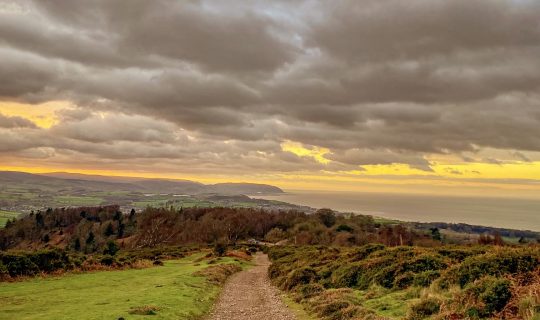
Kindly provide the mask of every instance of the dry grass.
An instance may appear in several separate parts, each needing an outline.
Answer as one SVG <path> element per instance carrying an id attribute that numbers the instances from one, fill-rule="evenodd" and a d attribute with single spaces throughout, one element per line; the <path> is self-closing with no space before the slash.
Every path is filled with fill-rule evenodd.
<path id="1" fill-rule="evenodd" d="M 228 251 L 226 254 L 227 257 L 230 257 L 240 259 L 246 261 L 250 261 L 252 260 L 252 256 L 247 254 L 246 252 L 235 250 L 231 251 Z"/>
<path id="2" fill-rule="evenodd" d="M 242 270 L 240 266 L 236 264 L 219 264 L 221 265 L 210 266 L 193 274 L 196 276 L 201 276 L 206 277 L 208 282 L 215 284 L 221 284 L 225 282 L 229 276 L 233 274 Z"/>
<path id="3" fill-rule="evenodd" d="M 540 318 L 540 267 L 534 271 L 530 273 L 508 278 L 512 281 L 512 297 L 506 306 L 497 316 L 501 318 L 514 320 L 531 320 Z"/>
<path id="4" fill-rule="evenodd" d="M 156 315 L 157 313 L 160 309 L 159 307 L 151 305 L 144 305 L 146 306 L 133 307 L 129 312 L 130 314 L 139 315 Z"/>
<path id="5" fill-rule="evenodd" d="M 140 259 L 135 261 L 131 263 L 120 266 L 116 265 L 109 266 L 102 264 L 94 260 L 90 259 L 82 263 L 81 267 L 73 270 L 74 273 L 81 272 L 106 271 L 120 270 L 133 269 L 141 269 L 153 267 L 155 266 L 152 261 L 145 259 Z"/>
<path id="6" fill-rule="evenodd" d="M 346 319 L 361 320 L 384 320 L 387 318 L 381 317 L 366 309 L 361 307 L 357 297 L 352 289 L 346 288 L 342 288 L 338 289 L 331 289 L 322 291 L 302 301 L 309 311 L 311 312 L 321 319 L 338 320 Z"/>

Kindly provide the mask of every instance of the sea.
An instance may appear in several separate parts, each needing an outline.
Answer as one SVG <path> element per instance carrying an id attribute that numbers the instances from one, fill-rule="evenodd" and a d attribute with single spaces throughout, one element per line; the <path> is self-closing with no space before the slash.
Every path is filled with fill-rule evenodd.
<path id="1" fill-rule="evenodd" d="M 297 190 L 291 190 L 279 195 L 257 195 L 256 198 L 284 201 L 289 203 L 317 208 L 330 208 L 337 211 L 358 213 L 405 221 L 461 223 L 522 230 L 540 231 L 540 199 L 509 198 L 452 196 L 407 194 L 363 192 L 304 191 Z"/>

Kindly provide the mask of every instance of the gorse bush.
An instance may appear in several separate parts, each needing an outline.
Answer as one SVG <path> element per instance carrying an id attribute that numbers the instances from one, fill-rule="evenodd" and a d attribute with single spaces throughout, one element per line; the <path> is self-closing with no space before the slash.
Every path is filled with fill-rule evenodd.
<path id="1" fill-rule="evenodd" d="M 415 275 L 413 280 L 412 285 L 422 287 L 428 287 L 432 282 L 440 277 L 441 273 L 441 271 L 437 270 L 429 270 L 417 274 Z"/>
<path id="2" fill-rule="evenodd" d="M 299 286 L 303 285 L 308 284 L 316 280 L 317 276 L 315 270 L 309 267 L 305 267 L 303 268 L 295 269 L 290 272 L 284 280 L 281 287 L 287 290 L 290 290 Z"/>
<path id="3" fill-rule="evenodd" d="M 88 270 L 100 269 L 104 267 L 111 268 L 123 268 L 136 267 L 146 264 L 142 261 L 155 260 L 159 258 L 181 258 L 190 253 L 199 250 L 195 247 L 167 247 L 159 248 L 119 251 L 115 243 L 109 243 L 108 248 L 103 255 L 99 254 L 86 255 L 81 253 L 57 249 L 53 249 L 33 251 L 26 251 L 0 252 L 0 281 L 4 281 L 23 276 L 34 276 L 40 274 L 47 274 L 67 271 L 75 269 Z"/>
<path id="4" fill-rule="evenodd" d="M 403 292 L 399 297 L 405 301 L 416 301 L 411 303 L 407 314 L 401 313 L 409 319 L 422 319 L 444 313 L 448 319 L 458 319 L 490 317 L 504 309 L 512 297 L 512 282 L 506 278 L 526 274 L 540 267 L 540 247 L 508 247 L 495 249 L 488 247 L 456 247 L 430 248 L 408 247 L 387 247 L 377 244 L 371 244 L 354 248 L 336 248 L 320 246 L 274 247 L 269 249 L 269 256 L 272 261 L 269 271 L 269 276 L 276 285 L 292 294 L 295 300 L 302 303 L 324 319 L 341 319 L 378 317 L 373 310 L 365 307 L 362 299 L 358 300 L 354 292 L 362 292 L 363 299 L 382 299 L 386 295 L 392 295 Z M 437 296 L 427 295 L 420 299 L 420 288 L 429 291 L 433 289 Z M 379 305 L 384 314 L 385 305 L 392 305 L 392 297 L 386 302 L 380 301 L 372 305 Z M 341 296 L 343 300 L 332 299 L 337 295 Z M 404 303 L 394 303 L 397 309 Z M 375 293 L 373 288 L 378 288 Z"/>
<path id="5" fill-rule="evenodd" d="M 441 305 L 441 301 L 436 298 L 427 298 L 419 301 L 411 305 L 409 312 L 407 316 L 407 320 L 421 320 L 432 315 L 436 314 L 440 311 Z"/>
<path id="6" fill-rule="evenodd" d="M 462 263 L 453 266 L 442 278 L 441 286 L 450 283 L 454 283 L 464 287 L 468 284 L 487 275 L 494 276 L 502 276 L 508 274 L 516 274 L 531 271 L 538 267 L 540 263 L 538 251 L 538 248 L 524 248 L 519 250 L 513 249 L 500 249 L 494 252 L 472 256 L 465 258 Z"/>
<path id="7" fill-rule="evenodd" d="M 476 315 L 480 317 L 489 317 L 502 310 L 508 302 L 512 296 L 511 291 L 511 284 L 508 279 L 492 277 L 493 276 L 488 276 L 476 281 L 465 288 L 464 295 L 465 299 L 475 304 L 467 309 L 467 314 L 471 315 Z"/>
<path id="8" fill-rule="evenodd" d="M 0 260 L 7 270 L 10 277 L 21 276 L 29 276 L 41 273 L 49 273 L 54 271 L 73 267 L 73 265 L 65 251 L 58 250 L 41 250 L 43 251 L 28 252 L 0 253 Z"/>

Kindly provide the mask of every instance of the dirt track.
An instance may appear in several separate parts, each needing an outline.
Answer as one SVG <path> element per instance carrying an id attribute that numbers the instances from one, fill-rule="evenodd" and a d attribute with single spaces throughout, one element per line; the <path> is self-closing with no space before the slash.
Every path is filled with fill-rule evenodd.
<path id="1" fill-rule="evenodd" d="M 207 319 L 212 320 L 245 320 L 249 319 L 258 320 L 292 320 L 296 319 L 293 313 L 284 304 L 280 298 L 278 289 L 271 285 L 267 275 L 267 271 L 270 264 L 267 256 L 259 253 L 255 257 L 255 261 L 256 265 L 249 270 L 240 272 L 232 276 L 227 282 L 216 304 Z"/>

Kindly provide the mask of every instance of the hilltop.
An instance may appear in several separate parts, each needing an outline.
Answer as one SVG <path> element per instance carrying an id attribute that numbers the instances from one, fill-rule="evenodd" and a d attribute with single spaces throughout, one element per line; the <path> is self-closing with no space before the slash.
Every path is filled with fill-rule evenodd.
<path id="1" fill-rule="evenodd" d="M 40 174 L 33 174 L 21 172 L 7 171 L 0 171 L 0 182 L 5 183 L 9 183 L 11 188 L 16 188 L 21 185 L 30 185 L 47 187 L 52 188 L 82 188 L 90 190 L 110 190 L 119 191 L 167 193 L 196 194 L 218 193 L 227 194 L 246 194 L 269 193 L 284 193 L 279 187 L 264 184 L 244 183 L 231 183 L 205 184 L 188 180 L 160 179 L 152 179 L 133 177 L 118 177 L 64 173 L 60 172 Z"/>
<path id="2" fill-rule="evenodd" d="M 52 207 L 66 207 L 113 204 L 117 204 L 128 210 L 132 208 L 143 208 L 147 206 L 160 206 L 172 202 L 181 206 L 193 206 L 201 204 L 208 204 L 205 199 L 214 195 L 227 196 L 236 196 L 250 194 L 278 194 L 284 192 L 279 188 L 271 185 L 244 183 L 231 183 L 207 184 L 186 180 L 147 179 L 126 177 L 112 177 L 63 173 L 35 174 L 5 171 L 0 173 L 0 209 L 17 212 L 27 212 Z"/>

